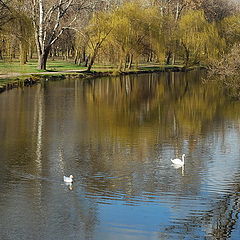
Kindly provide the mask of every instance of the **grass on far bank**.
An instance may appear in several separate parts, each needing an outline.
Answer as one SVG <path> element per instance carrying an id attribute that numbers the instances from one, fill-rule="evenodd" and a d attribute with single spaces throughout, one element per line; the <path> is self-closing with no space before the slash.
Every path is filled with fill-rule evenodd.
<path id="1" fill-rule="evenodd" d="M 21 65 L 17 59 L 10 61 L 0 61 L 0 75 L 9 74 L 19 73 L 20 74 L 36 73 L 47 72 L 60 72 L 72 70 L 86 70 L 86 67 L 81 66 L 77 65 L 71 60 L 67 61 L 60 59 L 53 60 L 49 57 L 47 64 L 47 69 L 46 71 L 37 69 L 37 59 L 30 60 L 27 64 L 23 65 Z M 156 70 L 164 68 L 172 67 L 176 66 L 180 67 L 183 66 L 179 64 L 175 65 L 170 65 L 148 64 L 139 64 L 138 68 L 137 69 L 133 67 L 130 71 L 141 70 Z M 101 72 L 104 71 L 108 72 L 109 71 L 113 72 L 117 71 L 117 66 L 105 65 L 95 64 L 92 69 L 93 71 L 97 71 Z"/>
<path id="2" fill-rule="evenodd" d="M 2 74 L 21 73 L 21 74 L 45 72 L 44 70 L 38 70 L 37 67 L 37 60 L 35 60 L 37 59 L 31 60 L 24 65 L 21 65 L 18 60 L 14 60 L 10 62 L 8 61 L 9 62 L 0 61 L 0 74 Z M 65 61 L 57 59 L 58 60 L 53 60 L 49 59 L 47 63 L 47 72 L 50 71 L 57 71 L 76 70 L 83 70 L 86 68 L 77 65 L 70 61 Z"/>
<path id="3" fill-rule="evenodd" d="M 71 74 L 77 71 L 83 71 L 88 68 L 74 64 L 73 60 L 65 61 L 67 60 L 58 59 L 54 60 L 50 58 L 47 63 L 47 71 L 37 69 L 37 59 L 30 60 L 27 64 L 21 65 L 18 60 L 14 60 L 9 62 L 0 61 L 0 87 L 6 86 L 6 84 L 13 83 L 20 80 L 24 80 L 34 74 L 38 74 L 50 76 L 59 76 Z M 166 70 L 172 69 L 176 67 L 182 68 L 184 66 L 179 63 L 175 65 L 162 65 L 155 63 L 143 63 L 136 66 L 134 66 L 130 69 L 126 69 L 126 72 L 130 71 L 131 72 L 138 72 Z M 108 72 L 113 74 L 118 73 L 118 69 L 116 65 L 111 65 L 95 64 L 92 69 L 92 71 L 97 72 Z"/>
<path id="4" fill-rule="evenodd" d="M 70 74 L 75 71 L 83 71 L 88 68 L 74 64 L 73 60 L 66 61 L 62 59 L 58 59 L 52 60 L 54 59 L 49 58 L 47 64 L 47 71 L 37 69 L 37 59 L 30 60 L 27 64 L 21 65 L 17 59 L 10 62 L 0 60 L 0 87 L 8 83 L 23 79 L 33 74 L 50 75 L 56 76 L 57 75 L 63 75 Z M 154 71 L 171 69 L 175 67 L 184 67 L 180 63 L 173 65 L 162 65 L 155 63 L 142 63 L 137 66 L 133 66 L 130 70 L 126 69 L 126 72 L 130 71 L 133 72 Z M 109 72 L 114 74 L 118 72 L 117 66 L 111 65 L 95 64 L 92 69 L 92 71 L 99 72 Z"/>

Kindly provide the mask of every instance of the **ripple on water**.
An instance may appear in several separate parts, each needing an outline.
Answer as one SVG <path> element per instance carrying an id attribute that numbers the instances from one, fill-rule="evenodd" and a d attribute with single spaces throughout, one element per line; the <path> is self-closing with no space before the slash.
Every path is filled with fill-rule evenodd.
<path id="1" fill-rule="evenodd" d="M 233 240 L 238 239 L 239 227 L 239 186 L 240 178 L 239 145 L 239 105 L 235 102 L 229 102 L 218 88 L 204 87 L 196 81 L 198 73 L 169 73 L 94 80 L 49 82 L 41 86 L 13 91 L 0 96 L 0 126 L 0 157 L 1 164 L 0 173 L 0 219 L 0 239 L 4 233 L 10 239 L 39 239 L 43 240 L 62 239 L 124 240 L 167 239 L 226 239 L 232 235 Z M 179 157 L 185 152 L 186 156 L 185 168 L 174 169 L 171 165 L 170 158 Z M 62 176 L 73 174 L 75 178 L 71 191 L 63 182 Z"/>

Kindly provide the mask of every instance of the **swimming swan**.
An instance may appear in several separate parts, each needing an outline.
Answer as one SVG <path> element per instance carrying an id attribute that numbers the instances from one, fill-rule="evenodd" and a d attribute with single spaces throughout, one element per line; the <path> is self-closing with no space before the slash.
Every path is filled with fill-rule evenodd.
<path id="1" fill-rule="evenodd" d="M 64 182 L 67 183 L 72 183 L 73 181 L 73 176 L 71 175 L 68 177 L 64 176 L 63 179 L 64 177 Z"/>
<path id="2" fill-rule="evenodd" d="M 171 159 L 171 162 L 175 165 L 184 166 L 184 162 L 185 154 L 182 155 L 182 160 L 177 158 L 175 159 Z"/>

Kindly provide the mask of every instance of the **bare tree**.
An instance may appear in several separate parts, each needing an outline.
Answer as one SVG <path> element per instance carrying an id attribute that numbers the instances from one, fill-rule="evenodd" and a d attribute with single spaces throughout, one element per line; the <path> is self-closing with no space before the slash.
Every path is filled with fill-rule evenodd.
<path id="1" fill-rule="evenodd" d="M 0 0 L 0 29 L 1 31 L 2 26 L 6 23 L 12 19 L 12 14 L 10 9 L 8 5 L 11 2 L 8 0 Z"/>
<path id="2" fill-rule="evenodd" d="M 35 37 L 38 55 L 38 68 L 45 70 L 48 57 L 50 51 L 54 43 L 56 42 L 66 29 L 68 29 L 73 25 L 81 11 L 88 6 L 89 6 L 91 1 L 83 0 L 53 0 L 49 1 L 43 0 L 31 0 L 32 12 L 32 17 L 35 33 Z"/>
<path id="3" fill-rule="evenodd" d="M 210 22 L 218 22 L 225 18 L 226 17 L 231 15 L 235 13 L 233 12 L 236 12 L 237 3 L 232 0 L 193 0 L 195 3 L 198 9 L 202 9 L 204 11 L 206 19 Z"/>

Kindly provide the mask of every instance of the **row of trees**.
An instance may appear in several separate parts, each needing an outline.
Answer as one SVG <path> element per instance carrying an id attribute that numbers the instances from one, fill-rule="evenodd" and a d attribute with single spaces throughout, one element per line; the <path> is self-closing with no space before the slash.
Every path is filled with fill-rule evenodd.
<path id="1" fill-rule="evenodd" d="M 90 71 L 95 61 L 107 64 L 117 64 L 120 71 L 132 67 L 134 62 L 136 66 L 140 62 L 154 62 L 170 64 L 182 62 L 186 65 L 202 63 L 208 64 L 221 58 L 225 54 L 229 53 L 234 46 L 240 42 L 240 14 L 237 3 L 230 0 L 143 0 L 135 1 L 113 0 L 51 0 L 47 1 L 41 0 L 0 0 L 0 35 L 1 39 L 0 48 L 0 58 L 10 58 L 19 57 L 21 63 L 25 64 L 27 60 L 37 53 L 39 69 L 46 69 L 47 60 L 49 56 L 53 57 L 62 55 L 66 58 L 73 57 L 76 64 L 85 64 Z"/>

